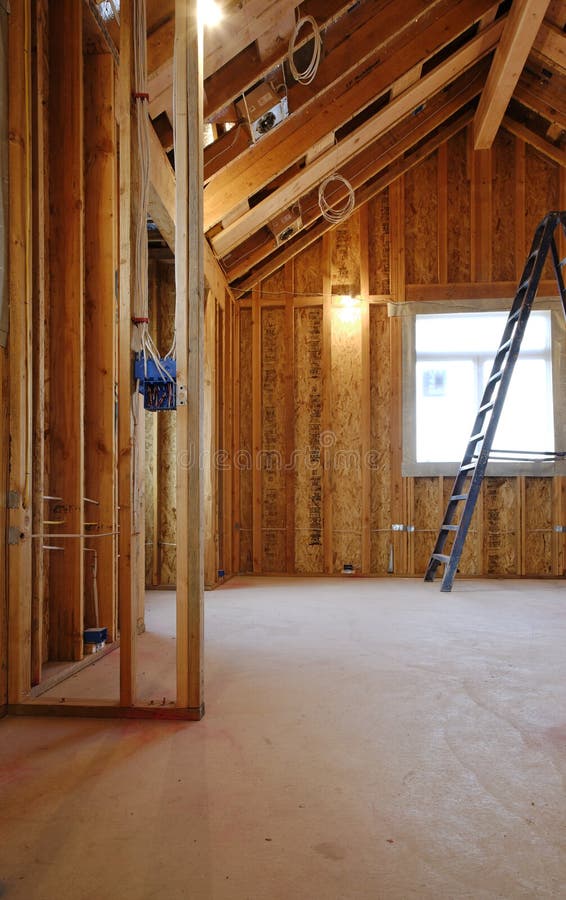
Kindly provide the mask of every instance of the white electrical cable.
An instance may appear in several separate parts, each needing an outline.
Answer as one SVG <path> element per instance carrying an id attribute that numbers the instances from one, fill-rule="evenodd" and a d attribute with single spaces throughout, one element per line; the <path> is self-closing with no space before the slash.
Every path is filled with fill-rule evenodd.
<path id="1" fill-rule="evenodd" d="M 345 177 L 338 173 L 334 173 L 322 181 L 319 187 L 318 196 L 319 205 L 323 216 L 325 220 L 333 224 L 337 224 L 343 221 L 349 217 L 353 211 L 355 206 L 355 194 L 351 184 Z M 337 182 L 343 185 L 347 191 L 347 195 L 341 206 L 334 206 L 330 205 L 326 197 L 326 192 L 329 186 L 332 182 Z"/>
<path id="2" fill-rule="evenodd" d="M 315 19 L 311 16 L 306 16 L 299 19 L 289 41 L 288 58 L 289 67 L 294 80 L 302 84 L 310 84 L 314 79 L 316 75 L 320 61 L 322 49 L 322 40 L 319 28 Z M 312 27 L 314 45 L 311 61 L 303 71 L 299 71 L 296 66 L 294 58 L 296 45 L 299 34 L 301 30 L 306 25 Z"/>

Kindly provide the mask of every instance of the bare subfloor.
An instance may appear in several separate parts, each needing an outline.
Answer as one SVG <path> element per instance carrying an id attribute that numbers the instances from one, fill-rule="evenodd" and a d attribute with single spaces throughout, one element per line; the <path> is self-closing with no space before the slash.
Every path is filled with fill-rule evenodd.
<path id="1" fill-rule="evenodd" d="M 459 581 L 451 594 L 441 594 L 438 585 L 409 580 L 238 579 L 206 597 L 207 625 L 206 717 L 199 723 L 8 718 L 0 723 L 1 803 L 0 896 L 20 900 L 177 900 L 407 900 L 411 898 L 566 898 L 566 652 L 566 582 Z M 172 594 L 149 598 L 156 606 L 172 604 Z M 163 628 L 163 655 L 175 643 Z"/>

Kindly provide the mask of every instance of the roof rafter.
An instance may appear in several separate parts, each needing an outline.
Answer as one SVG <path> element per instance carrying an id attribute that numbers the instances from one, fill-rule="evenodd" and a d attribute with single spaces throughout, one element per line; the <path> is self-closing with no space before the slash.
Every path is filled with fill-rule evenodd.
<path id="1" fill-rule="evenodd" d="M 549 0 L 515 0 L 511 7 L 476 114 L 474 122 L 474 145 L 476 150 L 489 149 L 494 139 L 543 19 Z"/>

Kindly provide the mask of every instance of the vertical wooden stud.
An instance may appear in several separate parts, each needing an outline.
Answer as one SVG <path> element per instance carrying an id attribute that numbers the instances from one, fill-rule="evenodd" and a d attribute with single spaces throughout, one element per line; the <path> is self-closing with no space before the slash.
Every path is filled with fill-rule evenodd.
<path id="1" fill-rule="evenodd" d="M 285 434 L 285 482 L 286 504 L 286 572 L 292 574 L 295 570 L 295 494 L 294 437 L 294 413 L 295 409 L 294 382 L 295 363 L 294 308 L 293 288 L 294 274 L 293 261 L 285 264 L 285 288 L 286 292 L 285 303 L 286 367 L 286 411 Z"/>
<path id="2" fill-rule="evenodd" d="M 333 574 L 334 541 L 333 536 L 333 453 L 335 438 L 332 429 L 332 380 L 331 376 L 332 342 L 332 307 L 331 284 L 331 248 L 330 235 L 327 231 L 322 239 L 323 295 L 322 352 L 322 427 L 320 439 L 321 446 L 323 509 L 323 541 L 324 573 Z"/>
<path id="3" fill-rule="evenodd" d="M 57 660 L 80 660 L 83 654 L 84 548 L 83 532 L 84 460 L 84 320 L 83 316 L 84 264 L 83 54 L 82 25 L 83 6 L 71 0 L 61 0 L 57 17 L 51 15 L 49 23 L 50 57 L 50 123 L 49 146 L 50 218 L 49 268 L 50 272 L 49 348 L 50 392 L 50 476 L 49 493 L 62 498 L 61 502 L 51 508 L 62 524 L 57 528 L 74 536 L 63 539 L 64 551 L 52 555 L 50 562 L 50 617 L 49 642 L 50 658 Z"/>
<path id="4" fill-rule="evenodd" d="M 402 450 L 402 317 L 394 316 L 390 320 L 391 399 L 391 505 L 392 525 L 404 525 L 406 509 L 404 498 L 404 487 L 401 470 Z M 391 289 L 393 299 L 397 302 L 404 302 L 406 295 L 405 287 L 404 242 L 404 180 L 403 176 L 390 186 L 391 247 Z M 394 575 L 407 574 L 407 535 L 405 531 L 395 530 L 392 535 L 392 540 L 394 559 Z"/>
<path id="5" fill-rule="evenodd" d="M 231 453 L 232 477 L 232 507 L 234 515 L 234 520 L 232 547 L 232 573 L 237 574 L 240 570 L 240 521 L 241 517 L 240 468 L 237 462 L 240 446 L 240 306 L 233 306 L 232 323 L 232 344 L 233 386 L 232 397 L 233 411 Z"/>
<path id="6" fill-rule="evenodd" d="M 133 19 L 132 0 L 121 0 L 120 61 L 118 84 L 119 142 L 119 309 L 118 332 L 118 465 L 119 541 L 118 589 L 120 642 L 120 704 L 125 707 L 133 706 L 135 699 L 136 669 L 136 635 L 135 622 L 137 614 L 133 575 L 134 536 L 133 503 L 133 466 L 132 409 L 131 299 L 133 270 L 131 213 L 132 209 L 132 159 L 131 108 L 133 52 Z"/>
<path id="7" fill-rule="evenodd" d="M 472 246 L 471 250 L 472 270 L 472 278 L 478 282 L 486 282 L 492 279 L 492 247 L 491 228 L 492 218 L 491 212 L 492 206 L 492 150 L 486 150 L 475 151 L 470 143 L 470 152 L 472 156 L 472 202 L 471 217 L 472 221 L 471 232 Z M 472 132 L 470 128 L 470 142 L 472 139 Z"/>
<path id="8" fill-rule="evenodd" d="M 448 279 L 448 146 L 445 142 L 438 149 L 437 153 L 438 167 L 437 172 L 438 200 L 438 284 L 446 284 Z"/>
<path id="9" fill-rule="evenodd" d="M 204 336 L 203 184 L 202 110 L 203 106 L 202 79 L 202 25 L 198 17 L 196 0 L 175 0 L 175 39 L 176 61 L 174 74 L 176 95 L 176 249 L 177 337 L 178 385 L 186 386 L 188 404 L 177 408 L 177 706 L 202 714 L 203 698 L 204 501 L 201 462 L 203 456 Z"/>
<path id="10" fill-rule="evenodd" d="M 371 384 L 370 361 L 370 320 L 369 291 L 369 257 L 368 208 L 366 203 L 359 211 L 360 241 L 360 285 L 362 301 L 361 314 L 361 382 L 362 388 L 361 403 L 362 407 L 361 418 L 361 507 L 362 515 L 361 519 L 362 529 L 361 566 L 362 574 L 369 575 L 371 567 L 371 470 L 369 465 L 371 450 Z"/>
<path id="11" fill-rule="evenodd" d="M 94 538 L 90 545 L 96 552 L 98 611 L 99 621 L 85 620 L 86 627 L 107 626 L 109 639 L 113 640 L 117 633 L 117 617 L 115 563 L 116 550 L 115 407 L 116 309 L 115 286 L 116 258 L 116 143 L 114 97 L 114 61 L 112 55 L 96 53 L 85 56 L 85 375 L 85 496 L 99 505 L 87 504 L 85 510 L 87 520 L 99 522 L 96 526 L 86 526 L 86 533 L 106 535 Z M 85 557 L 85 592 L 93 575 L 91 571 L 92 557 Z"/>
<path id="12" fill-rule="evenodd" d="M 515 275 L 518 282 L 522 274 L 526 259 L 526 236 L 525 232 L 526 216 L 525 183 L 525 144 L 520 138 L 515 138 L 515 211 L 514 215 L 515 235 Z"/>
<path id="13" fill-rule="evenodd" d="M 262 497 L 262 473 L 261 468 L 262 452 L 262 374 L 261 349 L 262 345 L 261 336 L 261 304 L 259 287 L 254 287 L 252 294 L 252 408 L 253 436 L 252 440 L 253 450 L 252 472 L 253 482 L 253 572 L 258 575 L 262 570 L 262 540 L 263 536 Z"/>

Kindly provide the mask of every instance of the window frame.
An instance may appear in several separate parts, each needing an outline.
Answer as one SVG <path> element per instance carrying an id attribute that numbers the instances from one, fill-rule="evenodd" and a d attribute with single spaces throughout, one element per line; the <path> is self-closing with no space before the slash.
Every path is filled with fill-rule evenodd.
<path id="1" fill-rule="evenodd" d="M 424 301 L 390 304 L 389 314 L 403 317 L 402 395 L 403 435 L 402 473 L 403 477 L 455 476 L 461 461 L 451 462 L 416 462 L 416 357 L 415 338 L 416 316 L 467 313 L 508 312 L 514 300 L 510 298 L 466 301 L 450 300 Z M 550 297 L 536 297 L 532 311 L 551 311 L 550 326 L 553 412 L 555 443 L 556 451 L 566 451 L 566 324 L 560 300 Z M 490 461 L 486 472 L 487 476 L 518 476 L 523 475 L 543 477 L 566 474 L 566 460 L 555 460 L 547 462 L 501 461 Z M 470 436 L 473 423 L 475 409 L 470 417 Z"/>

